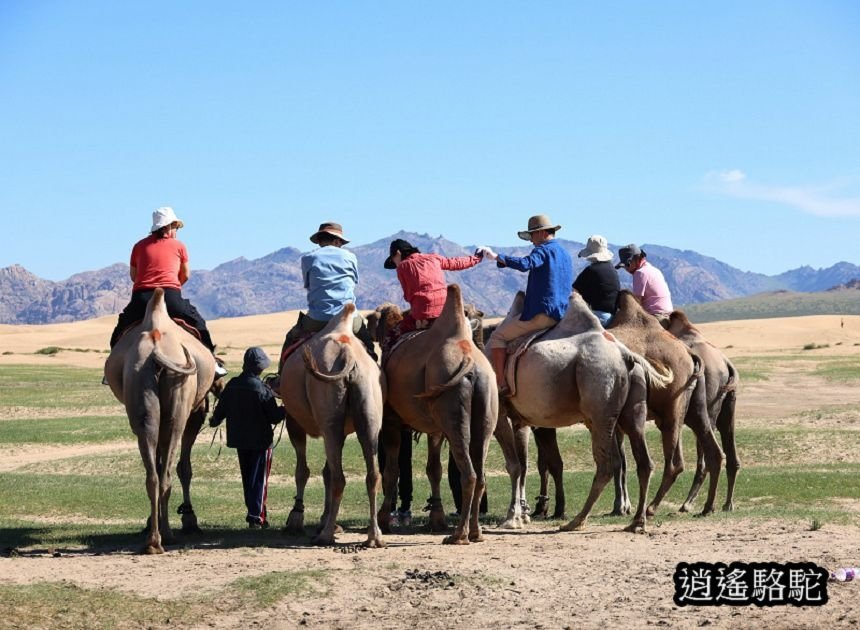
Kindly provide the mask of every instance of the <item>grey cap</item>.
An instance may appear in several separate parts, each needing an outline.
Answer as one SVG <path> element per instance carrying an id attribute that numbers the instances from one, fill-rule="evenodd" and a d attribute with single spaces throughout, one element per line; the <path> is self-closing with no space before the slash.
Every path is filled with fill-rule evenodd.
<path id="1" fill-rule="evenodd" d="M 630 261 L 633 258 L 637 256 L 646 257 L 646 253 L 635 244 L 632 243 L 619 249 L 619 257 L 621 262 L 614 267 L 617 269 L 626 266 Z"/>
<path id="2" fill-rule="evenodd" d="M 243 371 L 255 373 L 260 373 L 268 367 L 271 362 L 268 356 L 262 348 L 258 347 L 250 347 L 245 352 L 243 360 Z"/>

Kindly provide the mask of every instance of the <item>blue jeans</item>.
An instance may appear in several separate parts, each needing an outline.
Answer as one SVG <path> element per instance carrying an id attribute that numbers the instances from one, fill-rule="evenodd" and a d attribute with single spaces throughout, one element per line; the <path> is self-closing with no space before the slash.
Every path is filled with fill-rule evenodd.
<path id="1" fill-rule="evenodd" d="M 604 311 L 594 310 L 593 312 L 597 317 L 600 321 L 604 328 L 607 327 L 612 318 L 612 314 Z"/>

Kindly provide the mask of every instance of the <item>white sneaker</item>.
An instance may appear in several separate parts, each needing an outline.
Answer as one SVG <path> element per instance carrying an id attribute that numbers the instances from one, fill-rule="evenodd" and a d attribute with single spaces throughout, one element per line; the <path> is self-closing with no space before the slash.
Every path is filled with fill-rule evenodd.
<path id="1" fill-rule="evenodd" d="M 216 362 L 216 364 L 215 373 L 216 377 L 222 377 L 228 374 L 228 370 L 223 366 Z"/>

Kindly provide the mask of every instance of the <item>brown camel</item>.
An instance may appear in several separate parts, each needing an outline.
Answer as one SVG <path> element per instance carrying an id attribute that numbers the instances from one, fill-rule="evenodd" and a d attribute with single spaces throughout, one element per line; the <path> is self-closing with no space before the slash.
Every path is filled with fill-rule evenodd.
<path id="1" fill-rule="evenodd" d="M 449 285 L 444 309 L 429 330 L 406 340 L 394 347 L 383 363 L 389 388 L 383 421 L 382 437 L 387 464 L 383 473 L 385 498 L 378 518 L 386 531 L 390 526 L 390 515 L 396 495 L 401 428 L 404 422 L 416 430 L 428 434 L 428 455 L 427 472 L 431 487 L 430 524 L 434 532 L 446 529 L 445 514 L 440 495 L 442 438 L 446 438 L 461 475 L 463 503 L 454 533 L 442 541 L 448 544 L 466 544 L 483 540 L 478 518 L 480 500 L 485 487 L 485 463 L 490 439 L 494 431 L 498 413 L 498 393 L 491 365 L 471 339 L 473 332 L 464 314 L 464 307 L 459 285 Z M 389 307 L 382 318 L 387 325 L 396 323 L 398 315 Z M 385 334 L 383 325 L 377 334 Z"/>
<path id="2" fill-rule="evenodd" d="M 151 507 L 145 553 L 164 553 L 163 543 L 170 544 L 174 541 L 168 518 L 168 505 L 171 489 L 171 475 L 178 445 L 192 411 L 202 406 L 215 376 L 215 361 L 210 351 L 168 316 L 162 289 L 157 289 L 149 302 L 144 320 L 126 332 L 113 348 L 106 362 L 105 373 L 112 392 L 125 407 L 132 431 L 136 436 L 146 472 L 146 484 Z"/>
<path id="3" fill-rule="evenodd" d="M 618 427 L 630 436 L 640 484 L 640 501 L 634 520 L 627 529 L 631 531 L 644 531 L 647 490 L 653 466 L 644 437 L 647 379 L 653 389 L 671 382 L 671 373 L 660 373 L 644 359 L 604 332 L 602 326 L 579 295 L 572 294 L 565 317 L 553 328 L 529 346 L 519 361 L 513 384 L 515 395 L 506 399 L 502 413 L 523 425 L 547 428 L 563 427 L 584 421 L 592 436 L 592 451 L 596 468 L 590 492 L 581 511 L 562 530 L 582 530 L 594 504 L 620 463 L 614 436 Z M 502 448 L 512 483 L 512 499 L 505 527 L 522 527 L 523 491 L 521 469 L 525 465 L 516 443 L 515 426 L 505 417 L 501 417 L 495 434 Z M 506 318 L 520 317 L 524 302 L 524 294 L 519 292 Z"/>
<path id="4" fill-rule="evenodd" d="M 722 510 L 733 511 L 733 495 L 736 479 L 740 466 L 735 439 L 735 414 L 737 391 L 739 383 L 738 372 L 735 367 L 722 352 L 706 340 L 703 334 L 693 325 L 682 311 L 676 310 L 670 314 L 668 330 L 692 350 L 702 361 L 705 375 L 707 408 L 712 427 L 719 431 L 726 459 L 727 495 Z M 697 464 L 694 479 L 686 500 L 679 511 L 687 512 L 698 493 L 706 474 L 704 455 L 701 445 L 697 440 Z"/>
<path id="5" fill-rule="evenodd" d="M 326 462 L 323 472 L 326 494 L 320 530 L 311 542 L 321 545 L 333 545 L 337 528 L 336 520 L 345 485 L 342 461 L 342 452 L 346 436 L 355 430 L 366 462 L 366 485 L 369 501 L 368 547 L 383 547 L 384 543 L 377 519 L 377 489 L 380 479 L 376 457 L 382 417 L 385 382 L 379 368 L 352 331 L 355 306 L 348 303 L 339 315 L 334 317 L 325 327 L 286 358 L 281 374 L 280 394 L 287 414 L 287 428 L 297 455 L 296 474 L 297 494 L 294 506 L 287 520 L 286 530 L 303 533 L 303 496 L 309 473 L 306 457 L 306 436 L 323 437 L 326 454 Z"/>
<path id="6" fill-rule="evenodd" d="M 664 472 L 660 487 L 648 507 L 649 516 L 654 514 L 660 503 L 683 469 L 683 456 L 681 448 L 681 429 L 684 423 L 691 428 L 702 445 L 706 467 L 711 476 L 707 500 L 702 515 L 712 513 L 723 456 L 712 430 L 707 411 L 704 380 L 700 360 L 682 343 L 666 331 L 657 319 L 643 309 L 630 291 L 619 291 L 617 311 L 608 329 L 626 345 L 646 358 L 671 368 L 675 377 L 674 382 L 665 389 L 648 389 L 648 413 L 661 432 L 664 456 Z M 619 507 L 619 497 L 616 496 L 616 511 Z"/>

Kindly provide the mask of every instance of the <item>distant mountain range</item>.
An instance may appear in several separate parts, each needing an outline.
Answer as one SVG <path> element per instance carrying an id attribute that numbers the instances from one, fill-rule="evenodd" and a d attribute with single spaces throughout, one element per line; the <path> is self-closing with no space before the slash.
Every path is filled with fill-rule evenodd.
<path id="1" fill-rule="evenodd" d="M 74 321 L 118 313 L 128 301 L 131 288 L 127 265 L 118 263 L 99 270 L 78 273 L 59 283 L 37 277 L 18 264 L 0 270 L 0 324 L 36 324 Z M 844 262 L 819 270 L 805 266 L 773 276 L 741 271 L 715 259 L 690 251 L 643 243 L 650 261 L 662 270 L 667 279 L 676 305 L 687 305 L 741 298 L 764 292 L 784 291 L 817 292 L 848 284 L 860 277 L 860 267 Z M 240 258 L 222 264 L 211 270 L 194 269 L 183 292 L 208 319 L 267 313 L 302 308 L 306 305 L 299 261 L 303 253 L 294 248 L 284 248 L 256 260 Z M 402 294 L 394 272 L 383 268 L 390 241 L 402 237 L 424 252 L 433 252 L 448 256 L 464 256 L 474 251 L 475 245 L 461 245 L 445 239 L 402 231 L 370 244 L 351 247 L 359 261 L 360 282 L 357 291 L 358 307 L 366 309 L 388 301 L 402 304 Z M 471 270 L 447 273 L 449 281 L 460 283 L 466 300 L 477 305 L 489 315 L 498 315 L 506 312 L 516 291 L 525 288 L 526 274 L 498 268 L 487 260 Z M 587 263 L 575 257 L 584 244 L 574 241 L 558 239 L 573 256 L 577 274 Z M 498 247 L 496 251 L 523 256 L 532 248 L 524 242 L 522 247 Z M 621 285 L 629 287 L 630 275 L 620 270 Z M 617 253 L 618 246 L 609 245 Z"/>

